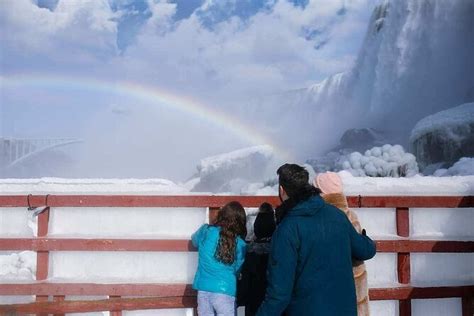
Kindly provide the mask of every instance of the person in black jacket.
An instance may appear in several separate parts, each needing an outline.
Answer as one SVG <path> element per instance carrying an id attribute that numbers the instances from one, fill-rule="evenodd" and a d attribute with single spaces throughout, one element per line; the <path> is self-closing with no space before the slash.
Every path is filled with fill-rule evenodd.
<path id="1" fill-rule="evenodd" d="M 303 167 L 293 164 L 285 164 L 278 169 L 280 196 L 283 204 L 276 211 L 280 222 L 273 235 L 268 266 L 266 296 L 256 315 L 261 316 L 271 316 L 280 315 L 283 311 L 290 316 L 357 316 L 357 305 L 352 265 L 353 259 L 362 261 L 372 258 L 376 253 L 375 243 L 365 235 L 357 233 L 344 212 L 325 202 L 319 195 L 320 191 L 308 183 L 308 173 Z"/>
<path id="2" fill-rule="evenodd" d="M 267 269 L 271 238 L 276 227 L 274 210 L 271 204 L 267 203 L 263 203 L 260 207 L 254 223 L 254 230 L 255 240 L 249 243 L 247 247 L 247 251 L 245 261 L 242 268 L 241 275 L 238 285 L 238 304 L 245 307 L 245 316 L 254 316 L 258 308 L 264 299 L 267 283 L 266 273 Z"/>

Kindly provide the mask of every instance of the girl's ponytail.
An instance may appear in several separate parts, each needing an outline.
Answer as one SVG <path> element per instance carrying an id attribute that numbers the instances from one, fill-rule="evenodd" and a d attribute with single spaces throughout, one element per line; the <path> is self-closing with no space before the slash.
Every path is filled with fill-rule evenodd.
<path id="1" fill-rule="evenodd" d="M 225 264 L 231 264 L 235 261 L 237 238 L 238 237 L 245 239 L 247 233 L 246 226 L 246 217 L 245 210 L 239 202 L 233 201 L 222 207 L 219 211 L 215 225 L 221 228 L 218 242 L 215 254 L 215 258 L 219 261 Z"/>

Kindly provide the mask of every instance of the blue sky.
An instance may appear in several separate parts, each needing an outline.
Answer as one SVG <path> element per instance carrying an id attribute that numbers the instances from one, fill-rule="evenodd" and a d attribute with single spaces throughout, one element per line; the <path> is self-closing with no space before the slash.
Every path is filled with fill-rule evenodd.
<path id="1" fill-rule="evenodd" d="M 8 84 L 8 79 L 16 75 L 53 76 L 85 80 L 89 78 L 108 82 L 125 81 L 158 88 L 174 95 L 183 96 L 232 115 L 239 103 L 253 98 L 310 86 L 333 74 L 349 70 L 354 61 L 364 37 L 370 15 L 378 0 L 76 0 L 2 0 L 0 4 L 0 78 L 2 82 L 0 98 L 0 129 L 2 135 L 18 137 L 83 137 L 99 125 L 103 128 L 95 134 L 114 129 L 132 131 L 144 125 L 135 115 L 127 119 L 116 113 L 130 113 L 148 105 L 140 101 L 94 91 L 80 91 L 68 87 L 67 81 L 62 87 L 51 86 L 36 90 L 26 86 Z M 184 141 L 184 134 L 194 131 L 173 130 L 164 120 L 176 114 L 163 111 L 159 105 L 153 105 L 155 110 L 146 115 L 154 116 L 157 126 L 168 126 L 167 132 L 179 136 L 175 142 Z M 234 148 L 239 141 L 223 139 L 222 146 L 205 150 L 203 154 Z M 216 134 L 214 126 L 196 126 L 201 131 L 209 128 L 209 134 Z M 108 136 L 116 140 L 116 130 Z M 116 111 L 117 107 L 127 111 Z"/>

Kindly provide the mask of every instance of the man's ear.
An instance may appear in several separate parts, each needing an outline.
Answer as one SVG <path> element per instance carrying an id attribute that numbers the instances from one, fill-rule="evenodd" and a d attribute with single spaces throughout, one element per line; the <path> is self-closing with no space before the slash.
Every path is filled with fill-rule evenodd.
<path id="1" fill-rule="evenodd" d="M 286 192 L 282 186 L 280 184 L 279 187 L 279 195 L 281 200 L 284 201 L 288 199 L 288 196 Z"/>

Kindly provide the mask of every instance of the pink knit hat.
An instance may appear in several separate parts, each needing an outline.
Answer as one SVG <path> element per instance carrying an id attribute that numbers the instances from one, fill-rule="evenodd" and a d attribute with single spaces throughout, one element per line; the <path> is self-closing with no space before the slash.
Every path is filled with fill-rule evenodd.
<path id="1" fill-rule="evenodd" d="M 324 194 L 337 193 L 342 193 L 343 190 L 342 185 L 342 181 L 340 177 L 337 173 L 331 172 L 327 172 L 325 173 L 321 173 L 317 175 L 313 182 L 314 186 L 320 189 Z"/>

